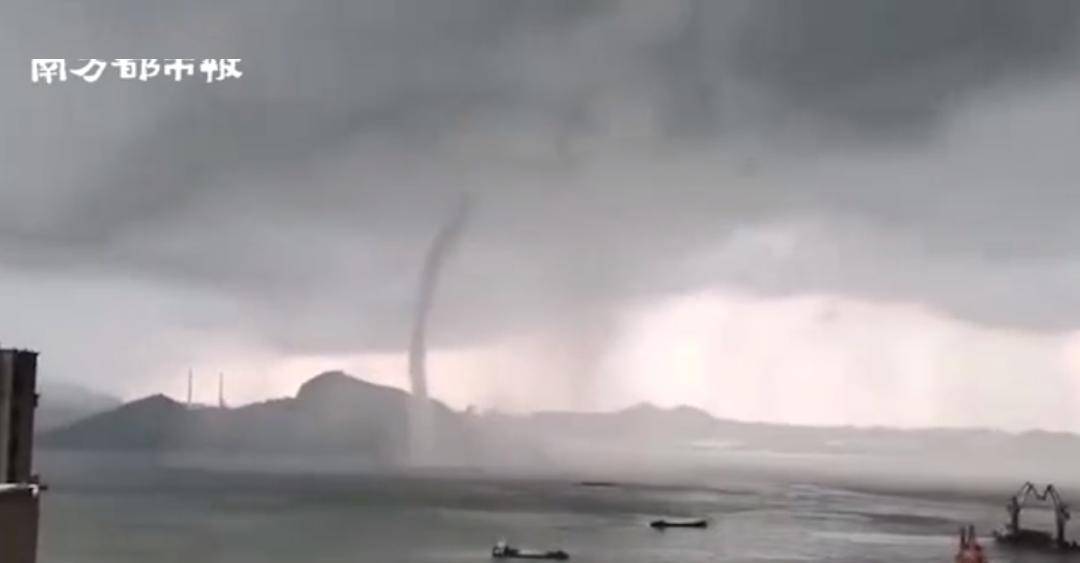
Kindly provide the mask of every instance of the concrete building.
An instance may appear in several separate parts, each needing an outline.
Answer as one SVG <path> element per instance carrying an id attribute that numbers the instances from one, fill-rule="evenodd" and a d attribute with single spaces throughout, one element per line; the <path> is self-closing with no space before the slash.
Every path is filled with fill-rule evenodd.
<path id="1" fill-rule="evenodd" d="M 40 502 L 38 480 L 32 471 L 34 413 L 37 405 L 36 380 L 37 353 L 22 350 L 0 349 L 0 563 L 35 563 L 36 559 Z"/>

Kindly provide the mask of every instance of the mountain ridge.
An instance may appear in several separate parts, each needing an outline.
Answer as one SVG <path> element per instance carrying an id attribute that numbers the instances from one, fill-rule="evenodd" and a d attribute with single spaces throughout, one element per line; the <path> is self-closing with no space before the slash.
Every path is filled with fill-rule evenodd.
<path id="1" fill-rule="evenodd" d="M 1036 430 L 1014 433 L 991 429 L 931 428 L 917 429 L 845 426 L 804 426 L 718 418 L 701 409 L 689 406 L 661 407 L 646 402 L 609 412 L 543 411 L 527 414 L 457 412 L 437 401 L 429 400 L 435 421 L 437 458 L 454 464 L 503 459 L 562 461 L 570 451 L 613 449 L 626 451 L 767 452 L 795 454 L 933 456 L 943 458 L 962 456 L 1009 455 L 1035 457 L 1070 456 L 1080 451 L 1080 436 L 1071 433 Z M 411 395 L 400 389 L 375 384 L 339 371 L 320 373 L 302 384 L 294 396 L 225 409 L 206 407 L 191 409 L 161 394 L 145 397 L 41 435 L 38 442 L 47 449 L 266 452 L 311 455 L 359 455 L 390 466 L 405 463 L 408 455 L 408 415 Z"/>
<path id="2" fill-rule="evenodd" d="M 198 450 L 317 454 L 346 452 L 369 457 L 373 462 L 393 464 L 403 462 L 408 450 L 407 417 L 409 395 L 401 390 L 373 384 L 340 372 L 324 372 L 305 382 L 294 397 L 275 399 L 233 408 L 202 407 L 190 409 L 169 397 L 159 394 L 145 397 L 41 435 L 38 442 L 44 448 L 87 450 L 133 450 L 178 451 Z M 431 408 L 444 441 L 458 443 L 463 433 L 461 422 L 448 407 L 431 400 Z"/>

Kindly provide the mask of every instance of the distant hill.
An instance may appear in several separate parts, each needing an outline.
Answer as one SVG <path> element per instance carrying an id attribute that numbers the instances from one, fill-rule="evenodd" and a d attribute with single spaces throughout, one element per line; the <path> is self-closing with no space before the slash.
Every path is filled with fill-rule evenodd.
<path id="1" fill-rule="evenodd" d="M 61 427 L 90 416 L 113 409 L 122 404 L 121 399 L 91 390 L 74 383 L 43 380 L 38 382 L 40 397 L 35 420 L 36 432 L 41 433 Z"/>
<path id="2" fill-rule="evenodd" d="M 295 397 L 264 402 L 233 409 L 205 408 L 191 409 L 163 395 L 147 397 L 41 435 L 38 443 L 45 448 L 93 450 L 211 451 L 295 454 L 359 455 L 381 463 L 396 463 L 403 460 L 409 446 L 407 422 L 409 395 L 401 390 L 372 384 L 338 372 L 326 372 L 303 384 Z M 467 439 L 462 418 L 440 403 L 431 401 L 440 455 L 462 455 Z"/>
<path id="3" fill-rule="evenodd" d="M 696 463 L 705 460 L 739 463 L 814 464 L 822 468 L 844 463 L 860 472 L 872 458 L 890 469 L 897 462 L 917 462 L 913 466 L 968 468 L 974 464 L 1011 474 L 1010 464 L 1025 465 L 1015 471 L 1023 475 L 1080 469 L 1080 437 L 1072 434 L 1035 431 L 1017 434 L 981 429 L 912 429 L 799 426 L 725 420 L 691 407 L 662 408 L 645 403 L 614 412 L 542 412 L 526 415 L 458 413 L 432 400 L 434 436 L 432 458 L 444 464 L 480 467 L 558 468 L 592 466 L 634 467 L 643 463 Z M 337 371 L 318 375 L 301 386 L 296 396 L 230 409 L 202 407 L 191 409 L 163 395 L 144 398 L 39 435 L 40 447 L 100 451 L 213 452 L 298 455 L 307 458 L 322 456 L 358 456 L 381 464 L 394 465 L 404 462 L 408 451 L 408 415 L 410 395 L 398 389 L 371 384 Z"/>
<path id="4" fill-rule="evenodd" d="M 667 443 L 713 438 L 724 423 L 702 410 L 685 406 L 668 409 L 661 408 L 647 403 L 641 403 L 625 409 L 608 413 L 589 413 L 549 411 L 532 414 L 522 419 L 532 431 L 547 434 L 563 435 L 605 441 L 630 439 L 636 442 L 660 441 Z"/>
<path id="5" fill-rule="evenodd" d="M 484 416 L 507 431 L 549 444 L 566 443 L 642 450 L 655 448 L 693 450 L 704 452 L 767 452 L 772 454 L 827 455 L 880 455 L 942 458 L 993 457 L 1004 459 L 1080 459 L 1080 435 L 1039 430 L 1017 433 L 983 429 L 947 428 L 905 429 L 873 427 L 801 426 L 770 423 L 748 422 L 717 418 L 702 410 L 686 406 L 663 408 L 648 404 L 640 404 L 620 411 L 587 413 L 550 411 L 518 416 L 490 414 Z"/>

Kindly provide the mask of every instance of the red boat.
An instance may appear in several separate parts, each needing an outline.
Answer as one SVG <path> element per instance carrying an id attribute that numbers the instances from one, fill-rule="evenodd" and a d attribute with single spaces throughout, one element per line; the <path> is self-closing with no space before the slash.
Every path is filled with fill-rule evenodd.
<path id="1" fill-rule="evenodd" d="M 985 555 L 982 547 L 978 542 L 975 532 L 974 526 L 968 526 L 966 529 L 962 527 L 960 530 L 960 542 L 957 554 L 954 559 L 955 563 L 987 563 L 988 560 Z"/>

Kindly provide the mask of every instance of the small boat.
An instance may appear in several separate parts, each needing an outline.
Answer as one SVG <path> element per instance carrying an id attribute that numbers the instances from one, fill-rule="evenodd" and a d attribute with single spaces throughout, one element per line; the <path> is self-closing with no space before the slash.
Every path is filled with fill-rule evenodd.
<path id="1" fill-rule="evenodd" d="M 544 551 L 521 549 L 509 545 L 504 541 L 498 541 L 492 550 L 492 558 L 497 559 L 523 559 L 546 560 L 567 560 L 570 558 L 568 553 L 562 550 L 556 550 Z"/>
<path id="2" fill-rule="evenodd" d="M 964 526 L 960 528 L 960 537 L 958 551 L 954 559 L 954 563 L 987 563 L 987 559 L 979 542 L 975 533 L 974 526 L 968 526 L 965 530 Z"/>
<path id="3" fill-rule="evenodd" d="M 609 488 L 618 487 L 617 483 L 610 481 L 605 481 L 593 480 L 591 481 L 582 481 L 578 482 L 578 486 L 584 487 L 601 488 Z"/>
<path id="4" fill-rule="evenodd" d="M 655 520 L 650 523 L 650 527 L 661 530 L 669 528 L 708 528 L 708 523 L 706 519 L 675 520 L 659 519 L 661 520 Z"/>

